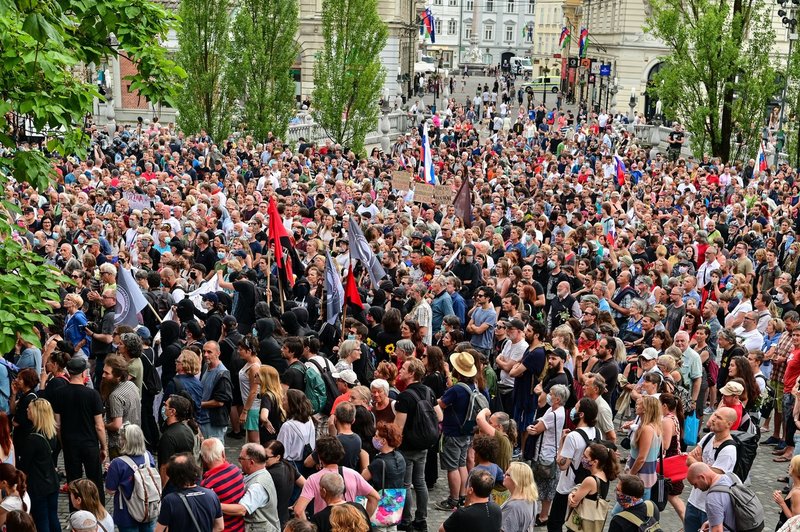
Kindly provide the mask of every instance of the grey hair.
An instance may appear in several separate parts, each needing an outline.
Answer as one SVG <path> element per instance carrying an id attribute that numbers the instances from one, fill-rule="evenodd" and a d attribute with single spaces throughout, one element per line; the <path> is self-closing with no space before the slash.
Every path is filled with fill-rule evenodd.
<path id="1" fill-rule="evenodd" d="M 266 453 L 264 447 L 258 443 L 246 443 L 242 448 L 243 451 L 248 458 L 253 460 L 257 464 L 266 464 Z"/>
<path id="2" fill-rule="evenodd" d="M 427 295 L 428 290 L 427 286 L 423 283 L 422 282 L 418 282 L 413 285 L 415 291 L 419 293 L 420 297 L 425 297 L 426 293 Z"/>
<path id="3" fill-rule="evenodd" d="M 645 275 L 637 278 L 637 283 L 641 283 L 647 285 L 647 286 L 651 286 L 653 285 L 653 281 L 650 276 Z"/>
<path id="4" fill-rule="evenodd" d="M 370 389 L 381 389 L 384 393 L 389 394 L 389 383 L 384 379 L 374 379 L 370 385 Z"/>
<path id="5" fill-rule="evenodd" d="M 203 442 L 201 446 L 200 452 L 202 460 L 207 464 L 210 464 L 221 461 L 224 457 L 225 450 L 224 446 L 220 440 L 216 438 L 206 438 Z"/>
<path id="6" fill-rule="evenodd" d="M 339 346 L 339 358 L 344 359 L 351 355 L 353 351 L 357 350 L 359 347 L 359 342 L 356 340 L 346 340 Z"/>
<path id="7" fill-rule="evenodd" d="M 552 386 L 550 390 L 555 396 L 559 401 L 560 405 L 564 405 L 570 396 L 570 389 L 565 385 L 557 384 Z"/>
<path id="8" fill-rule="evenodd" d="M 407 353 L 413 353 L 416 349 L 416 347 L 412 341 L 408 339 L 402 339 L 395 343 L 395 348 Z"/>
<path id="9" fill-rule="evenodd" d="M 631 307 L 635 306 L 642 314 L 646 311 L 648 306 L 646 301 L 645 300 L 636 298 L 631 301 L 630 305 Z"/>
<path id="10" fill-rule="evenodd" d="M 331 496 L 342 495 L 345 491 L 345 486 L 343 478 L 337 473 L 325 473 L 321 478 L 319 482 L 320 488 L 324 489 Z"/>
<path id="11" fill-rule="evenodd" d="M 145 440 L 142 429 L 138 425 L 132 424 L 124 424 L 120 431 L 120 455 L 135 456 L 139 456 L 146 455 L 146 451 Z"/>
<path id="12" fill-rule="evenodd" d="M 140 358 L 142 354 L 143 343 L 141 337 L 135 333 L 125 333 L 121 335 L 121 340 L 126 349 L 127 355 L 130 358 Z"/>
<path id="13" fill-rule="evenodd" d="M 737 344 L 737 339 L 736 334 L 733 329 L 729 328 L 725 328 L 720 330 L 717 337 L 723 337 L 732 344 Z"/>

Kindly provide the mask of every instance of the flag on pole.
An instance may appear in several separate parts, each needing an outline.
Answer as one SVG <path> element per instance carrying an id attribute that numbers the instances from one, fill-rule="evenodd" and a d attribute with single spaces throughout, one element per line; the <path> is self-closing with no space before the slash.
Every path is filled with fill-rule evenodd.
<path id="1" fill-rule="evenodd" d="M 759 172 L 767 171 L 768 165 L 764 149 L 764 144 L 762 140 L 759 145 L 756 161 L 756 167 Z"/>
<path id="2" fill-rule="evenodd" d="M 147 306 L 147 301 L 135 281 L 130 271 L 118 265 L 116 282 L 117 286 L 116 295 L 117 302 L 115 310 L 115 325 L 126 325 L 136 328 L 139 324 L 138 313 Z"/>
<path id="3" fill-rule="evenodd" d="M 286 281 L 288 282 L 289 286 L 293 286 L 294 280 L 292 269 L 292 262 L 288 255 L 288 248 L 284 254 L 284 245 L 290 245 L 289 235 L 283 223 L 274 198 L 272 196 L 269 201 L 268 213 L 269 217 L 268 234 L 268 238 L 271 239 L 274 245 L 275 259 L 279 274 L 283 273 Z"/>
<path id="4" fill-rule="evenodd" d="M 358 290 L 353 270 L 352 261 L 350 263 L 348 275 L 344 292 L 344 300 L 345 304 L 352 304 L 362 309 L 364 308 Z"/>
<path id="5" fill-rule="evenodd" d="M 422 164 L 420 168 L 420 176 L 423 181 L 432 185 L 437 185 L 438 183 L 434 173 L 428 130 L 428 124 L 426 121 L 423 127 L 423 129 L 421 152 L 422 158 Z"/>
<path id="6" fill-rule="evenodd" d="M 585 58 L 586 56 L 588 41 L 588 28 L 583 27 L 580 32 L 579 43 L 579 58 Z"/>
<path id="7" fill-rule="evenodd" d="M 344 290 L 339 273 L 330 255 L 330 252 L 326 250 L 325 284 L 327 317 L 326 322 L 331 325 L 334 325 L 342 311 L 344 304 Z"/>
<path id="8" fill-rule="evenodd" d="M 435 43 L 435 30 L 436 32 L 435 24 L 435 20 L 433 16 L 430 8 L 426 8 L 420 16 L 421 20 L 423 24 L 425 34 L 431 39 L 431 43 Z M 422 27 L 421 29 L 421 35 L 422 33 Z"/>
<path id="9" fill-rule="evenodd" d="M 387 276 L 379 261 L 370 247 L 361 229 L 356 222 L 352 215 L 349 220 L 348 231 L 348 238 L 351 258 L 357 259 L 361 262 L 368 272 L 373 286 L 378 286 L 380 281 Z"/>
<path id="10" fill-rule="evenodd" d="M 185 299 L 190 300 L 199 311 L 206 312 L 202 305 L 202 296 L 205 294 L 220 291 L 219 283 L 219 279 L 217 275 L 213 275 L 209 280 L 202 283 L 199 287 L 185 295 Z M 171 308 L 164 317 L 164 321 L 174 320 L 175 316 Z"/>
<path id="11" fill-rule="evenodd" d="M 565 25 L 562 29 L 561 34 L 559 40 L 559 45 L 561 49 L 568 48 L 571 37 L 570 36 L 570 31 Z"/>
<path id="12" fill-rule="evenodd" d="M 464 179 L 453 201 L 456 216 L 461 218 L 463 226 L 466 228 L 471 228 L 472 216 L 471 193 L 470 194 L 468 179 Z"/>
<path id="13" fill-rule="evenodd" d="M 615 171 L 618 185 L 620 186 L 624 185 L 625 181 L 625 173 L 627 170 L 623 161 L 618 155 L 614 155 L 615 163 Z"/>

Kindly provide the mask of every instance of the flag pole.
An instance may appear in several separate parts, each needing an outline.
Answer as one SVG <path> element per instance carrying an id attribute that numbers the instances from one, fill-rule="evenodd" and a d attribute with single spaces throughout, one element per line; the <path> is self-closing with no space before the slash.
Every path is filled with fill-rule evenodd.
<path id="1" fill-rule="evenodd" d="M 280 276 L 280 272 L 279 270 L 278 275 L 279 299 L 281 311 L 281 313 L 285 313 L 284 306 L 284 302 L 283 285 L 282 280 Z"/>
<path id="2" fill-rule="evenodd" d="M 269 306 L 271 304 L 272 295 L 271 292 L 271 249 L 268 247 L 266 256 L 267 268 L 267 277 L 266 300 Z"/>
<path id="3" fill-rule="evenodd" d="M 347 314 L 348 298 L 346 291 L 345 292 L 344 301 L 343 305 L 342 324 L 342 337 L 346 338 L 345 330 Z M 352 260 L 352 254 L 349 245 L 348 247 L 348 284 L 350 281 L 349 276 L 353 275 Z"/>
<path id="4" fill-rule="evenodd" d="M 147 302 L 147 306 L 153 313 L 156 317 L 158 319 L 159 323 L 163 323 L 163 320 L 158 313 L 153 307 L 151 303 Z"/>

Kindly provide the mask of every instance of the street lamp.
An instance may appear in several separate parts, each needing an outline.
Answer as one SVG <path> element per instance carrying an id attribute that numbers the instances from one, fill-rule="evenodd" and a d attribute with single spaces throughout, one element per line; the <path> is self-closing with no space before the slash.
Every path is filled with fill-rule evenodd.
<path id="1" fill-rule="evenodd" d="M 790 0 L 777 0 L 777 2 L 782 8 L 778 10 L 778 14 L 781 18 L 782 23 L 787 30 L 789 43 L 786 68 L 784 79 L 784 85 L 782 89 L 781 102 L 777 137 L 785 139 L 785 134 L 783 131 L 785 108 L 789 81 L 789 72 L 793 46 L 793 43 L 797 36 L 795 32 L 797 27 L 797 20 L 796 16 L 798 3 L 800 5 L 800 0 L 791 0 L 792 6 L 787 10 L 787 5 Z M 776 145 L 774 160 L 774 165 L 777 167 L 780 148 Z M 800 141 L 798 141 L 798 150 L 800 153 Z"/>
<path id="2" fill-rule="evenodd" d="M 546 102 L 546 98 L 548 87 L 548 83 L 544 82 L 543 83 L 543 105 L 545 108 L 547 107 Z M 543 80 L 547 80 L 548 78 L 547 77 L 550 71 L 550 69 L 546 66 L 542 68 L 543 77 L 544 75 Z"/>
<path id="3" fill-rule="evenodd" d="M 637 105 L 637 94 L 636 87 L 631 88 L 631 93 L 628 105 L 630 106 L 629 122 L 634 123 L 634 110 Z"/>

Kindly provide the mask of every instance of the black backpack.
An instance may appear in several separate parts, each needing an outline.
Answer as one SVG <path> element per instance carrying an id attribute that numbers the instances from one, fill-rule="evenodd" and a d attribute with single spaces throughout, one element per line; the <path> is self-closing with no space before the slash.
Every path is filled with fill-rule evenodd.
<path id="1" fill-rule="evenodd" d="M 156 359 L 154 351 L 150 348 L 143 349 L 141 358 L 143 369 L 142 390 L 147 392 L 153 396 L 155 396 L 162 391 L 162 385 L 160 377 L 156 369 Z M 148 355 L 148 350 L 154 359 L 151 360 Z"/>
<path id="2" fill-rule="evenodd" d="M 174 304 L 173 296 L 170 293 L 159 290 L 154 290 L 146 293 L 147 298 L 161 319 L 164 319 Z"/>
<path id="3" fill-rule="evenodd" d="M 326 401 L 320 411 L 321 414 L 327 415 L 331 415 L 332 406 L 339 395 L 338 387 L 329 370 L 328 367 L 322 368 L 316 361 L 309 359 L 308 361 L 316 367 L 320 374 L 325 385 L 326 393 Z"/>
<path id="4" fill-rule="evenodd" d="M 746 479 L 752 466 L 753 462 L 758 451 L 759 441 L 759 432 L 754 433 L 737 431 L 732 431 L 731 434 L 732 439 L 724 441 L 714 452 L 714 459 L 716 460 L 721 450 L 730 445 L 734 445 L 737 453 L 736 461 L 732 472 L 740 479 Z M 714 434 L 709 434 L 701 443 L 701 449 L 704 449 L 714 438 Z"/>
<path id="5" fill-rule="evenodd" d="M 595 436 L 591 441 L 583 429 L 579 428 L 575 430 L 583 439 L 585 443 L 585 447 L 587 447 L 593 443 L 599 443 L 605 446 L 612 454 L 612 456 L 616 456 L 617 448 L 615 444 L 608 440 L 602 440 L 600 437 L 600 433 L 599 429 L 595 428 Z M 586 477 L 591 476 L 591 472 L 579 462 L 576 468 L 570 465 L 574 475 L 574 481 L 576 485 L 580 485 Z"/>
<path id="6" fill-rule="evenodd" d="M 427 449 L 433 446 L 437 441 L 439 437 L 439 422 L 434 409 L 433 402 L 432 391 L 426 387 L 425 390 L 425 397 L 420 396 L 418 392 L 412 388 L 405 390 L 414 397 L 416 405 L 414 419 L 410 426 L 406 425 L 404 432 L 403 440 L 405 445 L 413 450 L 418 450 Z"/>

